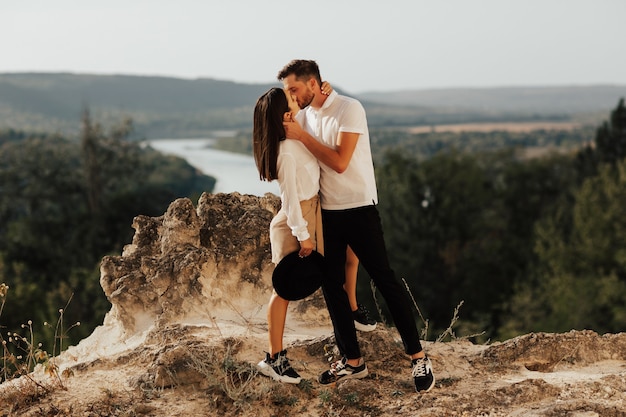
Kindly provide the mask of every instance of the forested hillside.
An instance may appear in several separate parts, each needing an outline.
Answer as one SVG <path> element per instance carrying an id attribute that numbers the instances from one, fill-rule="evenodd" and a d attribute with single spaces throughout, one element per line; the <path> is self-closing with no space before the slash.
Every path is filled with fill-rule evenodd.
<path id="1" fill-rule="evenodd" d="M 127 139 L 133 125 L 127 120 L 106 129 L 85 112 L 79 139 L 50 135 L 34 135 L 17 132 L 0 131 L 0 283 L 11 287 L 11 298 L 0 300 L 0 328 L 3 334 L 18 331 L 30 320 L 36 324 L 38 341 L 56 342 L 52 337 L 60 331 L 51 325 L 41 328 L 43 322 L 55 323 L 60 308 L 64 308 L 65 324 L 81 322 L 81 326 L 72 330 L 69 340 L 61 341 L 66 348 L 69 342 L 76 342 L 90 333 L 99 325 L 110 306 L 99 284 L 99 265 L 103 255 L 120 253 L 125 245 L 131 243 L 133 220 L 138 214 L 160 216 L 173 200 L 179 197 L 198 198 L 203 191 L 213 191 L 215 179 L 202 174 L 180 157 L 166 156 Z"/>
<path id="2" fill-rule="evenodd" d="M 610 111 L 612 103 L 617 102 L 620 97 L 626 96 L 626 85 L 595 85 L 593 86 L 542 86 L 475 88 L 456 88 L 363 93 L 358 96 L 368 101 L 400 105 L 426 105 L 439 108 L 471 109 L 494 112 L 505 112 L 531 114 L 566 114 Z"/>
<path id="3" fill-rule="evenodd" d="M 380 207 L 391 261 L 399 277 L 405 279 L 431 329 L 444 330 L 450 322 L 455 308 L 460 305 L 458 335 L 482 334 L 477 340 L 502 339 L 533 331 L 563 332 L 573 329 L 592 329 L 600 333 L 626 331 L 626 258 L 624 249 L 626 240 L 626 110 L 622 99 L 605 122 L 596 129 L 593 142 L 568 152 L 555 152 L 531 159 L 523 158 L 511 147 L 474 152 L 457 150 L 452 147 L 441 150 L 429 158 L 421 158 L 402 147 L 385 153 L 377 164 Z M 369 289 L 360 287 L 366 297 Z"/>
<path id="4" fill-rule="evenodd" d="M 270 87 L 278 84 L 246 84 L 210 79 L 186 79 L 161 77 L 56 73 L 0 73 L 0 129 L 45 133 L 54 132 L 70 136 L 79 133 L 75 121 L 79 117 L 83 106 L 89 106 L 96 117 L 104 123 L 112 123 L 125 116 L 133 119 L 135 125 L 134 138 L 177 138 L 210 137 L 215 130 L 251 129 L 252 110 L 257 98 Z M 570 120 L 583 114 L 605 113 L 620 97 L 626 95 L 626 86 L 590 86 L 582 87 L 507 89 L 459 89 L 365 94 L 361 98 L 367 111 L 370 125 L 376 127 L 423 125 L 428 126 L 448 123 L 545 120 Z M 341 85 L 334 86 L 341 93 Z"/>
<path id="5" fill-rule="evenodd" d="M 124 115 L 134 119 L 136 135 L 149 138 L 206 136 L 211 130 L 236 128 L 248 123 L 252 106 L 260 94 L 268 89 L 270 85 L 248 85 L 210 79 L 189 80 L 173 78 L 115 75 L 110 76 L 69 74 L 0 74 L 0 128 L 31 131 L 53 132 L 58 131 L 64 134 L 77 134 L 76 122 L 83 106 L 88 105 L 96 118 L 110 124 Z"/>

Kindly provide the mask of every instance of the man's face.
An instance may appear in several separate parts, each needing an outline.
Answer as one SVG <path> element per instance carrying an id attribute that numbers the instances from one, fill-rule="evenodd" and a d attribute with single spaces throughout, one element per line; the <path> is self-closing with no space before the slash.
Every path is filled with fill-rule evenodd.
<path id="1" fill-rule="evenodd" d="M 305 82 L 297 80 L 295 75 L 292 74 L 283 79 L 283 84 L 286 94 L 291 96 L 297 103 L 300 109 L 304 109 L 306 107 L 311 104 L 315 96 L 315 94 L 311 87 L 310 82 Z"/>

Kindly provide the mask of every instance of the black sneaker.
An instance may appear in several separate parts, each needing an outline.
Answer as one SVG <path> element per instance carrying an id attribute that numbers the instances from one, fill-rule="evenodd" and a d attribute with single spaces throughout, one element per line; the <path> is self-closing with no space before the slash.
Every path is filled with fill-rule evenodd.
<path id="1" fill-rule="evenodd" d="M 358 303 L 358 309 L 352 312 L 355 326 L 356 329 L 360 331 L 367 332 L 372 331 L 376 328 L 377 322 L 371 318 L 370 318 L 368 310 L 362 305 Z"/>
<path id="2" fill-rule="evenodd" d="M 286 349 L 276 354 L 275 359 L 268 353 L 266 353 L 266 358 L 258 363 L 257 367 L 260 373 L 277 381 L 282 382 L 296 384 L 300 383 L 301 377 L 291 366 L 286 356 Z"/>
<path id="3" fill-rule="evenodd" d="M 424 358 L 414 359 L 412 361 L 412 376 L 414 380 L 415 388 L 417 392 L 428 392 L 433 388 L 435 384 L 435 380 L 432 369 L 432 365 L 430 360 L 426 355 Z"/>
<path id="4" fill-rule="evenodd" d="M 319 383 L 323 385 L 331 384 L 343 379 L 359 378 L 363 378 L 368 375 L 368 371 L 363 359 L 361 359 L 361 364 L 357 366 L 348 365 L 346 356 L 340 360 L 333 363 L 330 369 L 322 373 L 318 378 Z"/>

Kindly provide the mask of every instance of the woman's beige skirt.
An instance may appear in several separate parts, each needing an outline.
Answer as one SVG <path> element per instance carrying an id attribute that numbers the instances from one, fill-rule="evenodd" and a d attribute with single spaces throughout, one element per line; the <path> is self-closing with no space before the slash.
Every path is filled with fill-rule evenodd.
<path id="1" fill-rule="evenodd" d="M 272 262 L 278 264 L 283 257 L 290 253 L 300 249 L 300 245 L 296 237 L 292 235 L 291 230 L 287 223 L 287 214 L 281 209 L 278 213 L 272 220 L 270 224 L 270 238 L 272 254 Z M 300 202 L 303 217 L 307 222 L 307 228 L 315 248 L 320 254 L 324 255 L 321 215 L 321 206 L 318 195 L 310 199 Z"/>

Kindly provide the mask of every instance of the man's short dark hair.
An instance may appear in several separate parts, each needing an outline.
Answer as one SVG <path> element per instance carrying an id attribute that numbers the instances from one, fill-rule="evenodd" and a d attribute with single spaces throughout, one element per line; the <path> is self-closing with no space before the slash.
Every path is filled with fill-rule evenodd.
<path id="1" fill-rule="evenodd" d="M 281 81 L 289 76 L 289 75 L 294 74 L 297 80 L 302 81 L 307 81 L 311 78 L 315 78 L 320 86 L 322 83 L 319 68 L 316 62 L 312 60 L 295 59 L 288 63 L 284 68 L 280 70 L 277 77 L 279 81 Z"/>

